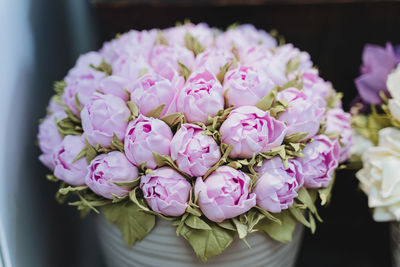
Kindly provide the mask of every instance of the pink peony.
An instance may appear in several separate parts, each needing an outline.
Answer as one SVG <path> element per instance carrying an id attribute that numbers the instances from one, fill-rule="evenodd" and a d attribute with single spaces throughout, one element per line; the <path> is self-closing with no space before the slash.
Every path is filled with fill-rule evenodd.
<path id="1" fill-rule="evenodd" d="M 88 168 L 88 172 L 85 179 L 86 183 L 93 192 L 108 199 L 113 199 L 113 196 L 123 197 L 129 193 L 130 188 L 117 185 L 113 182 L 124 183 L 128 183 L 134 181 L 138 176 L 138 169 L 128 161 L 124 154 L 118 151 L 113 151 L 106 154 L 101 154 L 92 160 Z"/>
<path id="2" fill-rule="evenodd" d="M 200 23 L 196 25 L 191 23 L 189 23 L 181 26 L 168 28 L 164 31 L 166 39 L 168 44 L 172 44 L 176 43 L 181 46 L 185 46 L 185 37 L 186 33 L 190 33 L 201 45 L 206 46 L 211 46 L 214 41 L 214 34 L 213 30 L 208 25 L 204 23 Z"/>
<path id="3" fill-rule="evenodd" d="M 221 67 L 228 63 L 232 63 L 234 60 L 234 56 L 232 52 L 228 51 L 225 49 L 220 49 L 213 47 L 207 49 L 196 57 L 194 68 L 196 70 L 203 68 L 207 69 L 215 75 L 217 75 L 220 71 Z"/>
<path id="4" fill-rule="evenodd" d="M 53 152 L 55 148 L 62 142 L 62 138 L 58 131 L 58 128 L 55 121 L 65 118 L 66 114 L 62 111 L 57 112 L 52 114 L 46 117 L 43 121 L 39 126 L 39 132 L 37 137 L 40 149 L 41 149 L 42 153 L 39 157 L 39 160 L 46 166 L 53 171 L 55 165 L 53 156 Z"/>
<path id="5" fill-rule="evenodd" d="M 113 74 L 126 79 L 131 82 L 133 82 L 137 80 L 142 73 L 147 71 L 151 68 L 146 60 L 143 55 L 139 55 L 135 57 L 120 57 L 118 58 L 111 64 L 113 69 Z"/>
<path id="6" fill-rule="evenodd" d="M 192 73 L 185 85 L 180 92 L 177 99 L 177 110 L 184 113 L 189 123 L 190 122 L 200 122 L 207 123 L 207 115 L 211 116 L 211 117 L 216 115 L 218 111 L 224 108 L 224 100 L 222 87 L 220 83 L 212 73 L 205 69 L 201 71 Z"/>
<path id="7" fill-rule="evenodd" d="M 352 138 L 351 119 L 351 115 L 345 112 L 340 108 L 335 108 L 327 111 L 326 116 L 327 121 L 326 122 L 326 133 L 332 133 L 336 132 L 336 133 L 340 134 L 340 138 L 339 159 L 339 163 L 346 161 L 350 156 L 350 149 L 353 143 Z"/>
<path id="8" fill-rule="evenodd" d="M 93 93 L 99 88 L 99 83 L 106 75 L 104 72 L 98 71 L 90 67 L 90 63 L 97 67 L 101 62 L 102 58 L 97 52 L 91 52 L 86 54 L 79 57 L 75 66 L 70 70 L 68 74 L 65 78 L 66 86 L 62 97 L 62 101 L 75 115 L 79 116 L 79 112 L 75 104 L 76 102 L 76 95 L 78 96 L 79 102 L 82 107 L 89 102 L 91 98 Z"/>
<path id="9" fill-rule="evenodd" d="M 304 178 L 304 186 L 307 188 L 316 188 L 327 187 L 331 180 L 335 170 L 338 166 L 339 152 L 339 145 L 337 141 L 329 139 L 326 135 L 319 135 L 314 137 L 314 141 L 308 144 L 303 151 L 305 157 L 298 159 L 302 166 L 302 172 L 301 174 Z"/>
<path id="10" fill-rule="evenodd" d="M 233 105 L 237 107 L 249 105 L 255 105 L 275 86 L 269 79 L 264 79 L 264 75 L 261 75 L 255 68 L 245 66 L 241 66 L 237 68 L 230 71 L 226 73 L 223 86 L 227 100 L 228 100 L 228 106 Z"/>
<path id="11" fill-rule="evenodd" d="M 324 100 L 324 107 L 326 104 L 326 100 L 331 94 L 333 90 L 332 84 L 329 82 L 324 81 L 318 74 L 318 70 L 314 69 L 309 69 L 302 73 L 303 83 L 303 92 L 307 95 L 307 99 L 311 102 L 323 103 L 318 99 L 316 98 L 320 98 Z"/>
<path id="12" fill-rule="evenodd" d="M 125 120 L 132 114 L 122 99 L 113 95 L 105 95 L 96 93 L 93 97 L 92 101 L 85 106 L 81 112 L 82 123 L 82 127 L 84 131 L 84 135 L 92 146 L 99 144 L 105 147 L 109 147 L 113 139 L 114 133 L 122 141 L 128 124 Z"/>
<path id="13" fill-rule="evenodd" d="M 185 213 L 189 200 L 191 185 L 184 177 L 174 170 L 168 167 L 163 167 L 158 169 L 154 170 L 153 174 L 149 174 L 142 176 L 141 180 L 140 187 L 149 206 L 154 211 L 167 216 L 179 216 Z"/>
<path id="14" fill-rule="evenodd" d="M 222 142 L 233 146 L 232 152 L 230 153 L 230 157 L 235 158 L 250 158 L 255 154 L 268 151 L 281 145 L 287 130 L 286 126 L 281 122 L 271 117 L 268 112 L 265 112 L 253 106 L 243 106 L 233 110 L 228 117 L 223 123 L 220 128 L 220 132 L 222 137 Z"/>
<path id="15" fill-rule="evenodd" d="M 256 29 L 253 25 L 247 24 L 243 24 L 234 29 L 228 31 L 219 35 L 217 38 L 217 46 L 226 49 L 231 49 L 234 45 L 240 52 L 252 46 L 257 45 L 264 45 L 270 48 L 276 47 L 277 43 L 275 39 L 263 30 Z"/>
<path id="16" fill-rule="evenodd" d="M 315 98 L 315 102 L 311 101 L 304 92 L 295 88 L 289 88 L 279 93 L 278 94 L 277 99 L 282 100 L 287 100 L 290 106 L 282 113 L 280 115 L 278 119 L 286 123 L 288 128 L 287 129 L 287 135 L 292 134 L 298 132 L 305 132 L 309 134 L 304 138 L 309 138 L 314 136 L 318 131 L 320 127 L 320 123 L 323 118 L 325 110 L 325 103 L 322 98 Z"/>
<path id="17" fill-rule="evenodd" d="M 115 75 L 111 75 L 101 80 L 99 86 L 98 91 L 102 92 L 104 94 L 110 94 L 118 97 L 125 101 L 125 102 L 128 101 L 129 97 L 127 90 L 130 85 L 130 81 L 127 79 L 123 77 Z"/>
<path id="18" fill-rule="evenodd" d="M 177 87 L 179 87 L 179 83 L 173 83 L 167 79 L 157 74 L 147 74 L 142 77 L 135 83 L 131 89 L 131 101 L 135 102 L 138 106 L 139 110 L 142 114 L 148 114 L 152 110 L 158 107 L 163 104 L 166 104 L 161 115 L 163 116 L 176 112 L 175 98 L 177 90 Z"/>
<path id="19" fill-rule="evenodd" d="M 171 157 L 176 161 L 179 168 L 185 172 L 192 176 L 203 176 L 214 164 L 218 162 L 221 156 L 220 149 L 214 139 L 210 136 L 203 134 L 204 130 L 199 126 L 191 124 L 183 124 L 174 136 L 171 142 Z"/>
<path id="20" fill-rule="evenodd" d="M 285 168 L 280 157 L 277 156 L 269 160 L 264 160 L 261 167 L 257 169 L 259 176 L 255 187 L 252 192 L 256 194 L 257 205 L 266 210 L 273 213 L 278 213 L 285 209 L 288 209 L 293 203 L 293 199 L 297 197 L 297 192 L 302 186 L 304 181 L 301 172 L 301 164 L 296 160 L 290 159 L 289 161 L 288 168 Z"/>
<path id="21" fill-rule="evenodd" d="M 162 45 L 156 45 L 151 52 L 149 59 L 150 64 L 154 71 L 164 77 L 172 81 L 175 76 L 179 75 L 180 71 L 178 61 L 182 62 L 185 66 L 191 69 L 194 62 L 194 56 L 192 52 L 184 47 L 173 45 L 168 46 Z"/>
<path id="22" fill-rule="evenodd" d="M 242 172 L 227 166 L 222 166 L 212 173 L 205 181 L 200 177 L 197 178 L 195 186 L 195 195 L 198 195 L 198 205 L 205 216 L 209 219 L 215 222 L 221 222 L 226 219 L 232 218 L 246 212 L 256 205 L 256 195 L 253 193 L 249 193 L 250 178 L 246 174 Z"/>
<path id="23" fill-rule="evenodd" d="M 139 114 L 139 117 L 135 120 L 130 122 L 127 128 L 125 136 L 125 144 L 124 144 L 126 156 L 131 162 L 137 166 L 142 163 L 146 162 L 148 168 L 155 169 L 157 166 L 154 160 L 152 152 L 156 152 L 161 155 L 170 155 L 170 145 L 173 135 L 169 126 L 161 120 L 150 117 L 149 118 Z"/>
<path id="24" fill-rule="evenodd" d="M 85 178 L 88 171 L 87 166 L 86 159 L 82 158 L 74 162 L 75 157 L 77 156 L 86 145 L 83 137 L 81 136 L 67 135 L 59 145 L 55 149 L 53 154 L 55 166 L 54 171 L 54 175 L 59 179 L 71 185 L 85 185 Z"/>

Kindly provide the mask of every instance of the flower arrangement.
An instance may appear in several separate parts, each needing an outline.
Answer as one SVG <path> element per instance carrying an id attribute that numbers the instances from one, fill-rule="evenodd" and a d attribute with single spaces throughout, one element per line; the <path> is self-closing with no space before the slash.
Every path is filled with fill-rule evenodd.
<path id="1" fill-rule="evenodd" d="M 189 242 L 198 257 L 204 261 L 221 253 L 237 236 L 244 241 L 247 234 L 259 231 L 281 242 L 290 242 L 297 221 L 315 231 L 316 219 L 321 221 L 315 203 L 319 197 L 323 206 L 329 201 L 335 169 L 349 157 L 352 140 L 349 115 L 341 107 L 340 95 L 333 89 L 331 84 L 320 78 L 307 53 L 302 52 L 291 44 L 280 43 L 271 35 L 250 25 L 232 26 L 225 32 L 210 28 L 205 24 L 186 24 L 162 30 L 138 31 L 133 30 L 105 43 L 98 52 L 90 52 L 79 57 L 75 65 L 63 80 L 55 83 L 55 95 L 50 102 L 47 115 L 40 124 L 38 137 L 41 150 L 40 160 L 54 172 L 46 177 L 61 184 L 55 198 L 60 202 L 70 199 L 69 205 L 76 206 L 82 215 L 101 210 L 109 221 L 119 227 L 127 244 L 132 245 L 146 236 L 155 225 L 156 217 L 171 221 L 177 233 Z"/>
<path id="2" fill-rule="evenodd" d="M 361 68 L 362 75 L 355 80 L 360 96 L 360 101 L 355 103 L 352 109 L 353 114 L 352 125 L 355 131 L 354 136 L 354 145 L 352 149 L 353 161 L 361 160 L 363 166 L 356 175 L 360 182 L 361 189 L 367 194 L 369 207 L 373 208 L 373 218 L 377 221 L 400 221 L 400 190 L 399 186 L 400 176 L 398 170 L 400 163 L 400 46 L 395 49 L 389 42 L 385 48 L 373 45 L 366 45 L 363 54 L 363 64 Z"/>

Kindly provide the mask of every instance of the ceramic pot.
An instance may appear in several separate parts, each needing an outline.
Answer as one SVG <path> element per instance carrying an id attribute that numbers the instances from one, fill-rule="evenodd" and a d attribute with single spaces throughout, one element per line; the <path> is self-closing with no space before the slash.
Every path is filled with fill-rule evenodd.
<path id="1" fill-rule="evenodd" d="M 298 251 L 300 246 L 303 227 L 299 225 L 295 229 L 292 242 L 288 244 L 283 244 L 273 240 L 264 234 L 258 233 L 249 234 L 246 238 L 251 247 L 250 250 L 243 241 L 238 239 L 233 241 L 231 245 L 221 254 L 210 259 L 205 263 L 198 259 L 187 241 L 181 237 L 176 237 L 176 228 L 172 226 L 170 221 L 158 219 L 155 228 L 141 241 L 136 243 L 132 248 L 127 246 L 124 242 L 118 228 L 107 221 L 104 217 L 100 215 L 97 220 L 97 225 L 99 238 L 102 248 L 105 261 L 108 267 L 165 266 L 177 267 L 212 266 L 230 266 L 228 267 L 259 266 L 289 267 L 294 265 Z"/>

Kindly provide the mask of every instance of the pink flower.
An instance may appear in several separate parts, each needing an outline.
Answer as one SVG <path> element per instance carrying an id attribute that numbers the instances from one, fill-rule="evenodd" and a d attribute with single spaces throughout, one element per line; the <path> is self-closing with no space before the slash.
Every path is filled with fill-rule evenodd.
<path id="1" fill-rule="evenodd" d="M 124 183 L 128 183 L 134 181 L 138 176 L 138 169 L 128 161 L 124 154 L 118 151 L 113 151 L 106 154 L 101 154 L 94 158 L 88 167 L 88 172 L 85 181 L 91 190 L 97 194 L 109 199 L 113 199 L 113 196 L 123 197 L 129 193 L 130 188 L 117 185 L 113 182 Z"/>
<path id="2" fill-rule="evenodd" d="M 285 124 L 271 117 L 268 112 L 265 112 L 253 106 L 243 106 L 233 110 L 228 117 L 223 123 L 220 128 L 220 132 L 222 137 L 222 142 L 233 146 L 232 152 L 230 153 L 230 157 L 235 158 L 250 158 L 255 154 L 268 151 L 281 145 L 287 130 Z"/>
<path id="3" fill-rule="evenodd" d="M 194 66 L 194 70 L 198 70 L 204 68 L 216 75 L 220 72 L 221 66 L 222 68 L 225 64 L 233 62 L 234 58 L 234 55 L 229 51 L 225 49 L 220 49 L 213 47 L 207 49 L 203 52 L 201 54 L 197 55 Z"/>
<path id="4" fill-rule="evenodd" d="M 175 98 L 178 86 L 180 86 L 177 82 L 173 83 L 167 79 L 157 74 L 147 74 L 139 79 L 133 86 L 131 96 L 131 101 L 135 102 L 138 106 L 139 110 L 142 114 L 148 114 L 152 110 L 163 104 L 166 104 L 160 117 L 176 112 Z"/>
<path id="5" fill-rule="evenodd" d="M 168 167 L 164 167 L 154 170 L 153 174 L 142 175 L 140 187 L 149 206 L 154 211 L 167 216 L 179 216 L 185 213 L 188 204 L 191 187 L 191 184 L 182 176 L 174 170 Z"/>
<path id="6" fill-rule="evenodd" d="M 130 122 L 126 131 L 125 138 L 125 144 L 124 144 L 126 156 L 131 162 L 137 166 L 145 161 L 148 168 L 155 169 L 157 165 L 154 160 L 152 152 L 156 152 L 161 155 L 170 155 L 170 145 L 173 135 L 169 126 L 161 120 L 150 117 L 149 118 L 139 114 L 139 117 L 135 120 Z"/>
<path id="7" fill-rule="evenodd" d="M 191 124 L 183 124 L 174 136 L 171 142 L 171 157 L 176 161 L 179 168 L 185 172 L 192 176 L 202 176 L 220 159 L 221 155 L 219 147 L 213 138 L 210 136 L 203 134 L 204 130 L 199 126 Z"/>
<path id="8" fill-rule="evenodd" d="M 62 101 L 75 115 L 79 116 L 79 111 L 75 105 L 76 101 L 76 94 L 78 98 L 81 106 L 83 106 L 89 102 L 95 90 L 99 88 L 99 84 L 102 79 L 106 77 L 106 73 L 93 69 L 88 65 L 92 64 L 97 67 L 101 62 L 102 58 L 97 52 L 91 52 L 86 54 L 79 57 L 76 64 L 74 68 L 71 69 L 68 74 L 65 78 L 66 86 L 62 97 Z"/>
<path id="9" fill-rule="evenodd" d="M 305 157 L 298 159 L 302 166 L 302 172 L 301 174 L 304 178 L 304 186 L 307 188 L 316 188 L 327 187 L 331 180 L 335 170 L 338 166 L 339 152 L 339 145 L 337 141 L 329 139 L 326 135 L 318 135 L 313 138 L 314 140 L 313 142 L 309 143 L 303 151 Z"/>
<path id="10" fill-rule="evenodd" d="M 179 75 L 180 71 L 178 61 L 182 62 L 186 66 L 191 69 L 194 62 L 194 56 L 192 52 L 184 47 L 173 45 L 168 46 L 162 45 L 156 45 L 152 50 L 149 59 L 150 64 L 155 72 L 166 78 L 171 81 L 172 81 L 175 76 Z"/>
<path id="11" fill-rule="evenodd" d="M 289 88 L 277 94 L 277 99 L 282 100 L 287 100 L 290 106 L 282 113 L 280 115 L 278 119 L 286 123 L 288 128 L 287 129 L 287 134 L 289 135 L 298 132 L 305 132 L 309 134 L 304 139 L 312 137 L 317 133 L 320 127 L 320 123 L 323 117 L 325 110 L 325 103 L 322 98 L 315 98 L 314 102 L 309 100 L 307 96 L 304 92 L 295 88 Z"/>
<path id="12" fill-rule="evenodd" d="M 326 134 L 335 132 L 340 134 L 340 138 L 339 157 L 339 163 L 342 163 L 350 157 L 350 149 L 353 143 L 352 137 L 353 137 L 351 126 L 351 115 L 345 112 L 340 108 L 335 108 L 327 111 L 326 116 Z"/>
<path id="13" fill-rule="evenodd" d="M 139 77 L 141 73 L 147 70 L 151 69 L 151 68 L 146 60 L 143 55 L 136 55 L 138 56 L 126 57 L 121 57 L 117 58 L 113 63 L 112 61 L 113 74 L 126 79 L 132 82 L 136 81 Z"/>
<path id="14" fill-rule="evenodd" d="M 316 98 L 320 98 L 323 99 L 325 104 L 326 104 L 326 99 L 329 97 L 333 90 L 332 84 L 329 82 L 324 81 L 318 74 L 318 70 L 314 69 L 309 69 L 302 73 L 303 81 L 303 90 L 310 102 L 322 102 Z"/>
<path id="15" fill-rule="evenodd" d="M 154 44 L 157 37 L 157 29 L 152 29 L 154 30 L 146 31 L 147 30 L 141 31 L 131 30 L 128 32 L 121 35 L 117 38 L 105 43 L 104 44 L 100 51 L 101 55 L 105 58 L 105 60 L 111 64 L 121 58 L 129 59 L 136 58 L 141 55 L 147 58 Z"/>
<path id="16" fill-rule="evenodd" d="M 120 76 L 114 75 L 112 75 L 105 78 L 100 82 L 98 90 L 101 92 L 105 94 L 110 94 L 118 97 L 125 101 L 125 102 L 128 101 L 128 95 L 126 90 L 130 84 L 129 80 Z"/>
<path id="17" fill-rule="evenodd" d="M 272 56 L 268 57 L 264 60 L 254 61 L 252 66 L 257 68 L 264 72 L 276 85 L 281 85 L 287 82 L 292 79 L 291 73 L 287 73 L 287 65 L 289 61 L 298 57 L 299 64 L 297 69 L 291 71 L 297 73 L 297 72 L 307 70 L 311 68 L 313 64 L 308 53 L 302 52 L 291 44 L 288 44 L 277 47 L 272 54 Z"/>
<path id="18" fill-rule="evenodd" d="M 85 185 L 85 177 L 88 171 L 87 166 L 86 159 L 82 158 L 74 162 L 75 157 L 77 156 L 86 145 L 83 137 L 81 136 L 67 135 L 59 145 L 55 149 L 53 154 L 55 165 L 54 171 L 54 175 L 59 179 L 71 185 Z"/>
<path id="19" fill-rule="evenodd" d="M 303 184 L 304 180 L 301 174 L 301 164 L 296 160 L 290 159 L 289 161 L 288 168 L 285 168 L 281 159 L 277 156 L 269 160 L 264 160 L 261 167 L 257 169 L 259 176 L 255 187 L 252 192 L 256 194 L 257 205 L 270 212 L 278 213 L 285 209 L 288 209 L 293 203 L 293 199 L 297 197 L 297 192 Z M 300 167 L 300 172 L 298 171 Z"/>
<path id="20" fill-rule="evenodd" d="M 105 147 L 109 147 L 113 139 L 114 133 L 122 141 L 128 124 L 125 120 L 132 114 L 122 99 L 113 95 L 105 95 L 96 93 L 93 97 L 92 101 L 85 106 L 81 112 L 82 123 L 82 127 L 84 131 L 84 135 L 92 146 L 99 144 Z"/>
<path id="21" fill-rule="evenodd" d="M 222 166 L 212 173 L 205 181 L 200 177 L 197 178 L 195 186 L 195 195 L 198 195 L 198 205 L 205 216 L 212 221 L 217 222 L 221 222 L 226 219 L 232 218 L 246 212 L 256 205 L 256 195 L 253 193 L 249 193 L 250 178 L 246 174 L 242 172 L 227 166 Z"/>
<path id="22" fill-rule="evenodd" d="M 47 116 L 39 126 L 39 132 L 37 138 L 38 138 L 39 146 L 42 152 L 43 153 L 39 156 L 39 160 L 46 166 L 53 171 L 55 165 L 53 156 L 53 152 L 55 148 L 62 142 L 62 138 L 58 131 L 56 123 L 57 120 L 60 120 L 66 117 L 66 115 L 63 111 L 59 111 L 51 115 Z"/>
<path id="23" fill-rule="evenodd" d="M 220 83 L 212 73 L 207 70 L 192 73 L 185 85 L 180 92 L 177 99 L 177 110 L 184 113 L 189 123 L 190 122 L 200 122 L 207 123 L 207 115 L 212 117 L 216 115 L 218 111 L 224 108 L 223 90 Z"/>
<path id="24" fill-rule="evenodd" d="M 243 24 L 236 28 L 228 31 L 219 35 L 216 42 L 218 47 L 221 47 L 227 49 L 232 49 L 233 43 L 240 52 L 247 49 L 251 46 L 258 45 L 265 45 L 271 48 L 276 47 L 277 43 L 275 39 L 263 30 L 256 29 L 253 25 L 247 24 Z"/>
<path id="25" fill-rule="evenodd" d="M 50 100 L 49 102 L 48 109 L 52 114 L 54 113 L 61 112 L 59 111 L 64 112 L 65 108 L 64 106 L 59 103 L 56 99 L 57 96 L 53 96 Z"/>
<path id="26" fill-rule="evenodd" d="M 186 33 L 190 33 L 200 44 L 206 47 L 212 45 L 214 38 L 214 32 L 207 24 L 203 23 L 195 24 L 189 23 L 181 26 L 168 28 L 169 29 L 164 30 L 165 35 L 166 39 L 169 44 L 178 44 L 181 46 L 185 46 L 185 37 Z"/>
<path id="27" fill-rule="evenodd" d="M 249 105 L 256 105 L 275 85 L 269 80 L 264 78 L 265 76 L 260 74 L 257 70 L 251 67 L 245 66 L 241 66 L 237 68 L 230 71 L 226 73 L 223 86 L 226 96 L 228 100 L 228 106 L 233 105 L 237 107 Z"/>

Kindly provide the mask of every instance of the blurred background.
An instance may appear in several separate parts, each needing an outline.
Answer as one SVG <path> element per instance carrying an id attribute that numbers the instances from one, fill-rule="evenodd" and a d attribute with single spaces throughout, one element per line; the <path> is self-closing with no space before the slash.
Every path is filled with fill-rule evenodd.
<path id="1" fill-rule="evenodd" d="M 183 0 L 96 0 L 91 2 L 82 0 L 26 0 L 12 1 L 0 0 L 0 173 L 0 267 L 49 266 L 103 266 L 92 218 L 81 220 L 73 207 L 59 206 L 54 200 L 55 186 L 44 179 L 48 171 L 38 161 L 39 150 L 35 143 L 39 118 L 45 116 L 45 108 L 51 95 L 53 81 L 62 79 L 74 63 L 79 54 L 100 48 L 102 42 L 130 29 L 164 28 L 188 18 L 194 23 L 205 22 L 212 26 L 224 28 L 233 23 L 252 23 L 258 28 L 267 30 L 276 29 L 290 42 L 301 49 L 309 52 L 314 62 L 319 68 L 322 77 L 333 82 L 336 89 L 345 93 L 344 104 L 346 110 L 357 92 L 352 80 L 359 75 L 362 49 L 365 43 L 384 45 L 387 41 L 400 45 L 400 1 L 336 0 L 199 0 L 195 1 Z M 330 206 L 320 211 L 325 222 L 319 225 L 314 236 L 306 230 L 296 267 L 328 266 L 390 266 L 390 244 L 388 224 L 372 222 L 366 198 L 359 189 L 353 171 L 339 171 Z"/>

